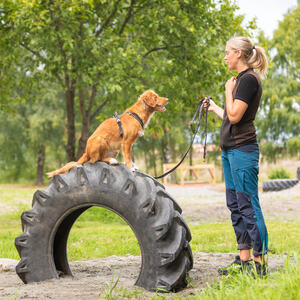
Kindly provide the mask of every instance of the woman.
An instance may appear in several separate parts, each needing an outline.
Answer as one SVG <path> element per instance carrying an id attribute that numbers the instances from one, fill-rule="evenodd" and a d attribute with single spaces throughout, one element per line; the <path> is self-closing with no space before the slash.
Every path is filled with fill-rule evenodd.
<path id="1" fill-rule="evenodd" d="M 268 235 L 260 205 L 258 195 L 259 147 L 256 138 L 256 131 L 253 123 L 259 104 L 262 92 L 260 76 L 252 69 L 256 69 L 260 75 L 264 76 L 267 69 L 267 58 L 263 49 L 253 45 L 249 38 L 245 37 L 233 37 L 227 42 L 225 60 L 230 70 L 237 71 L 239 76 L 230 78 L 226 83 L 225 87 L 226 93 L 226 102 L 224 110 L 211 100 L 208 110 L 214 112 L 223 120 L 221 129 L 220 144 L 222 151 L 222 162 L 226 188 L 226 196 L 227 206 L 231 212 L 232 223 L 236 236 L 240 256 L 237 256 L 233 264 L 227 268 L 218 269 L 220 274 L 227 275 L 232 265 L 241 266 L 241 269 L 248 271 L 255 267 L 258 274 L 266 275 L 266 269 L 264 257 L 268 250 Z M 254 264 L 252 263 L 250 251 L 253 248 Z"/>

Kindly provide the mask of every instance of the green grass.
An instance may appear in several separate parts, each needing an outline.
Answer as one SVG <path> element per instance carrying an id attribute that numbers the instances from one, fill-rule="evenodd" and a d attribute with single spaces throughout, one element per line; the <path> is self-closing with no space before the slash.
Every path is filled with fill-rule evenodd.
<path id="1" fill-rule="evenodd" d="M 127 254 L 136 255 L 134 256 L 140 255 L 140 249 L 136 238 L 132 230 L 128 225 L 110 224 L 102 224 L 98 222 L 77 222 L 72 229 L 68 241 L 68 256 L 70 260 L 76 260 L 106 257 L 112 255 L 123 256 Z"/>
<path id="2" fill-rule="evenodd" d="M 286 258 L 284 269 L 270 273 L 267 278 L 256 278 L 243 274 L 238 274 L 234 276 L 225 277 L 220 281 L 216 281 L 205 289 L 204 289 L 195 296 L 186 298 L 186 299 L 193 300 L 199 299 L 204 300 L 218 299 L 223 300 L 252 300 L 279 299 L 286 300 L 284 299 L 295 300 L 300 299 L 300 255 L 294 255 L 295 262 L 290 264 L 288 258 Z"/>
<path id="3" fill-rule="evenodd" d="M 231 224 L 228 222 L 226 223 L 220 223 L 214 224 L 210 223 L 206 224 L 194 225 L 189 226 L 191 230 L 193 238 L 191 244 L 193 252 L 236 252 L 236 244 L 234 232 Z M 269 247 L 272 253 L 277 254 L 288 253 L 294 253 L 292 252 L 300 253 L 299 241 L 300 231 L 300 222 L 286 222 L 280 221 L 276 222 L 267 222 L 267 226 L 269 235 Z"/>
<path id="4" fill-rule="evenodd" d="M 140 254 L 139 246 L 133 232 L 127 224 L 117 215 L 106 209 L 94 207 L 89 209 L 79 217 L 72 228 L 68 242 L 68 255 L 70 260 L 87 259 L 92 258 L 105 257 L 111 255 L 123 255 L 127 254 L 138 255 Z M 13 258 L 18 259 L 19 257 L 14 246 L 14 238 L 21 234 L 21 225 L 20 216 L 23 211 L 31 208 L 32 195 L 36 189 L 21 187 L 13 188 L 0 185 L 0 206 L 5 205 L 9 207 L 9 213 L 0 215 L 0 257 Z M 193 238 L 191 244 L 193 252 L 236 252 L 236 246 L 234 233 L 230 221 L 216 224 L 210 223 L 190 226 Z M 278 254 L 295 252 L 299 253 L 300 222 L 288 222 L 278 221 L 267 223 L 269 234 L 269 247 L 273 253 Z"/>
<path id="5" fill-rule="evenodd" d="M 140 251 L 138 243 L 132 230 L 120 217 L 105 209 L 96 207 L 88 210 L 77 220 L 71 230 L 68 242 L 68 256 L 70 260 L 75 260 L 105 257 L 112 255 L 116 255 L 123 256 L 127 254 L 136 255 L 140 255 Z M 191 225 L 192 239 L 191 245 L 194 252 L 237 252 L 234 233 L 230 223 L 217 223 L 219 224 L 207 223 L 209 224 Z M 300 227 L 300 222 L 284 222 L 269 222 L 267 225 L 269 232 L 270 248 L 272 253 L 278 254 L 295 252 L 300 253 L 299 245 Z M 19 257 L 14 245 L 14 239 L 22 233 L 20 217 L 20 213 L 17 212 L 9 215 L 0 216 L 0 257 L 18 259 Z"/>

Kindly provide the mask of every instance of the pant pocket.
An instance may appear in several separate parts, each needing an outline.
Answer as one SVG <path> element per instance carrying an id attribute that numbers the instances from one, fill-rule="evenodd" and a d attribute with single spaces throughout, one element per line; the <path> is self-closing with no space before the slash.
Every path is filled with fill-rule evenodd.
<path id="1" fill-rule="evenodd" d="M 236 192 L 240 192 L 241 193 L 245 192 L 245 171 L 242 169 L 236 169 L 233 176 L 234 178 L 235 186 L 236 188 Z"/>

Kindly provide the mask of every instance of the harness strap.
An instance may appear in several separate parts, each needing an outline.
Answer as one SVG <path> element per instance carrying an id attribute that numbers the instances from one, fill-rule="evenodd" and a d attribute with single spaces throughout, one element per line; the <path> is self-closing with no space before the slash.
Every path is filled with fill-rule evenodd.
<path id="1" fill-rule="evenodd" d="M 129 112 L 125 112 L 129 114 L 137 120 L 140 124 L 142 128 L 143 130 L 144 128 L 144 124 L 142 120 L 139 116 L 138 114 Z"/>
<path id="2" fill-rule="evenodd" d="M 116 120 L 120 131 L 120 135 L 123 139 L 123 131 L 119 115 L 118 115 L 116 111 L 113 116 Z"/>

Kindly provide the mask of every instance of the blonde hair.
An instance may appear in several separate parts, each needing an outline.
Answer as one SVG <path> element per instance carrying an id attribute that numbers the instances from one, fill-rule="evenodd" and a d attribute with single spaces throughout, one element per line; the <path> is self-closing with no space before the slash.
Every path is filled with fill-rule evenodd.
<path id="1" fill-rule="evenodd" d="M 254 46 L 250 39 L 247 37 L 241 37 L 237 36 L 239 37 L 234 37 L 228 40 L 226 44 L 235 50 L 241 50 L 242 52 L 242 57 L 249 66 L 250 67 L 256 69 L 260 75 L 264 78 L 265 78 L 267 73 L 268 63 L 267 56 L 266 56 L 264 48 L 258 46 Z"/>

